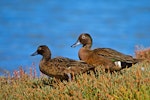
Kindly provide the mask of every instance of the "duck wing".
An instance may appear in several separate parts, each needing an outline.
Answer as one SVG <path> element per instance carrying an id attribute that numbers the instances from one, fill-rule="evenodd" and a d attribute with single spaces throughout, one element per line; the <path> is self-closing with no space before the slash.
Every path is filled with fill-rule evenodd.
<path id="1" fill-rule="evenodd" d="M 63 78 L 67 79 L 72 80 L 73 75 L 78 75 L 76 74 L 84 73 L 90 70 L 93 70 L 95 67 L 91 65 L 89 65 L 83 61 L 78 61 L 71 59 L 62 57 L 58 57 L 50 60 L 52 61 L 50 62 L 53 62 L 53 66 L 57 67 L 55 68 L 56 72 L 55 70 L 55 76 L 57 75 L 58 77 L 58 75 L 62 77 Z"/>
<path id="2" fill-rule="evenodd" d="M 117 51 L 110 48 L 98 48 L 93 50 L 99 55 L 107 58 L 114 62 L 117 61 L 119 61 L 129 63 L 136 63 L 135 59 L 131 56 L 130 55 L 126 55 Z"/>
<path id="3" fill-rule="evenodd" d="M 60 68 L 61 72 L 68 73 L 72 73 L 77 74 L 87 72 L 89 70 L 91 70 L 95 68 L 94 66 L 90 65 L 89 66 L 86 62 L 82 61 L 79 61 L 67 58 L 62 57 L 58 57 L 53 59 L 52 58 L 53 62 L 60 62 L 58 63 L 57 63 L 57 67 Z"/>

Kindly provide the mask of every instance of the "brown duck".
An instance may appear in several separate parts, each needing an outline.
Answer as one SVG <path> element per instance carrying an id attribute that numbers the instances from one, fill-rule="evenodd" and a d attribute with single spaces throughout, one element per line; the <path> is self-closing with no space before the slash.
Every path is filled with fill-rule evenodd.
<path id="1" fill-rule="evenodd" d="M 39 54 L 43 56 L 43 57 L 40 62 L 39 67 L 41 72 L 49 76 L 54 77 L 57 79 L 64 80 L 69 80 L 67 79 L 71 80 L 73 76 L 74 75 L 75 75 L 86 72 L 90 70 L 93 70 L 94 68 L 94 66 L 89 65 L 84 62 L 78 61 L 71 59 L 62 57 L 58 57 L 51 59 L 51 52 L 47 46 L 46 45 L 42 45 L 40 46 L 39 46 L 36 52 L 31 55 L 32 56 L 38 55 Z"/>
<path id="2" fill-rule="evenodd" d="M 104 65 L 104 66 L 111 62 L 114 64 L 111 64 L 117 66 L 115 67 L 109 66 L 108 70 L 109 68 L 112 71 L 119 70 L 127 67 L 131 67 L 133 63 L 134 64 L 135 64 L 141 60 L 136 59 L 129 55 L 126 55 L 110 48 L 99 48 L 92 50 L 91 49 L 92 43 L 92 39 L 90 35 L 91 34 L 86 33 L 82 33 L 84 34 L 81 34 L 78 38 L 77 42 L 70 47 L 75 47 L 80 44 L 82 44 L 83 45 L 81 49 L 79 50 L 78 55 L 81 61 L 82 60 L 86 62 L 95 66 Z M 107 70 L 107 67 L 106 68 Z"/>

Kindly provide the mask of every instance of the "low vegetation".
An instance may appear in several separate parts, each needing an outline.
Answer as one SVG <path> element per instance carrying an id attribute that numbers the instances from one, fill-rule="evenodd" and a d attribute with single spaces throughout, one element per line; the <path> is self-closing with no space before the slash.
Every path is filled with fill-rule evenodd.
<path id="1" fill-rule="evenodd" d="M 19 71 L 15 71 L 12 76 L 8 75 L 4 77 L 1 76 L 0 81 L 0 100 L 60 100 L 77 100 L 75 99 L 84 100 L 149 100 L 150 98 L 150 64 L 148 60 L 147 60 L 135 65 L 131 68 L 125 69 L 119 72 L 109 73 L 110 72 L 106 73 L 104 71 L 100 71 L 96 73 L 98 75 L 93 74 L 93 71 L 89 74 L 84 74 L 76 76 L 73 81 L 69 82 L 63 81 L 63 82 L 50 78 L 46 76 L 42 75 L 39 77 L 35 76 L 35 71 L 31 70 L 28 74 L 24 72 L 22 68 L 19 69 Z M 141 53 L 145 55 L 145 54 L 141 51 L 140 50 L 136 52 L 136 56 L 137 58 Z M 146 59 L 149 55 L 149 52 L 147 57 L 147 54 L 145 57 Z M 146 51 L 143 52 L 147 52 L 147 49 Z"/>

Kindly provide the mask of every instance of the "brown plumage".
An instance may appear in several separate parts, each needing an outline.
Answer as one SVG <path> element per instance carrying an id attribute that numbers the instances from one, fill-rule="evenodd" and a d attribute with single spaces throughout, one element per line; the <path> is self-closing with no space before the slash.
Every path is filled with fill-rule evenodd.
<path id="1" fill-rule="evenodd" d="M 43 45 L 39 46 L 36 52 L 31 55 L 32 56 L 34 56 L 38 54 L 42 55 L 44 57 L 41 60 L 39 65 L 40 69 L 41 72 L 49 76 L 54 77 L 57 79 L 63 80 L 67 80 L 69 79 L 70 81 L 74 74 L 75 75 L 86 72 L 90 70 L 93 70 L 94 68 L 94 66 L 89 65 L 84 62 L 80 61 L 78 61 L 71 59 L 62 57 L 58 57 L 51 59 L 51 52 L 47 46 L 46 45 Z"/>
<path id="2" fill-rule="evenodd" d="M 126 55 L 110 48 L 99 48 L 91 50 L 92 42 L 92 38 L 89 33 L 84 33 L 80 35 L 76 43 L 72 45 L 72 47 L 76 47 L 77 45 L 81 44 L 83 45 L 81 49 L 79 50 L 78 55 L 80 59 L 81 60 L 82 60 L 90 64 L 98 66 L 98 65 L 102 65 L 107 66 L 109 63 L 109 65 L 113 65 L 113 66 L 109 66 L 109 69 L 113 70 L 112 71 L 125 68 L 127 67 L 131 67 L 132 65 L 133 64 L 134 64 L 140 61 L 141 60 L 136 59 L 129 55 Z M 117 66 L 114 67 L 114 66 L 115 65 Z M 112 62 L 113 64 L 111 64 Z"/>

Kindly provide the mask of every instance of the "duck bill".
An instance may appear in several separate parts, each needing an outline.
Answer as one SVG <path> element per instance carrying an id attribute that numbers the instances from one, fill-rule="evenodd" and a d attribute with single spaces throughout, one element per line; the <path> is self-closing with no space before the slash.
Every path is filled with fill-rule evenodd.
<path id="1" fill-rule="evenodd" d="M 77 42 L 72 45 L 71 47 L 73 47 L 73 48 L 81 44 L 81 43 L 78 39 Z"/>
<path id="2" fill-rule="evenodd" d="M 31 56 L 35 56 L 39 54 L 38 53 L 37 51 L 32 54 L 31 55 Z"/>

